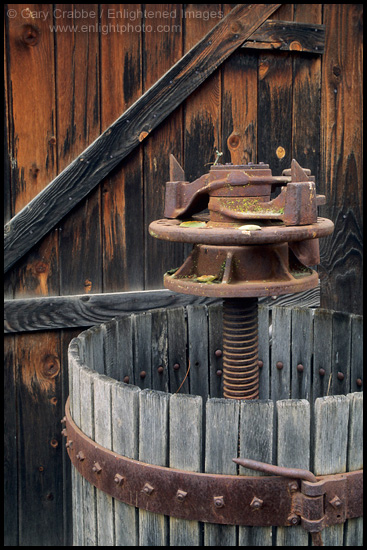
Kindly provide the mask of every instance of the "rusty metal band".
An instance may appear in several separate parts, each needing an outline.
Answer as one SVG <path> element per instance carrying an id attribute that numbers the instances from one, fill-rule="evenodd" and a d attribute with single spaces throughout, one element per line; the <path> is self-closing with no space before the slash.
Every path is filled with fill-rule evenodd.
<path id="1" fill-rule="evenodd" d="M 148 464 L 122 456 L 101 446 L 89 438 L 79 429 L 71 418 L 68 399 L 65 408 L 65 418 L 66 426 L 63 433 L 66 438 L 67 451 L 73 465 L 86 480 L 102 491 L 127 504 L 153 512 L 182 519 L 221 524 L 255 526 L 291 526 L 299 523 L 310 532 L 318 532 L 327 526 L 343 522 L 347 519 L 362 516 L 362 471 L 348 473 L 340 475 L 317 477 L 317 484 L 281 476 L 251 476 L 196 473 Z M 302 485 L 306 484 L 306 494 L 301 493 Z"/>

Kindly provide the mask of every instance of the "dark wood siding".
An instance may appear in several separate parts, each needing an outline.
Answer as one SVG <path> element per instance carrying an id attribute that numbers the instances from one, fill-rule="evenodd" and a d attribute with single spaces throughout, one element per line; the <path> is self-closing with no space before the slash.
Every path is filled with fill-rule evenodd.
<path id="1" fill-rule="evenodd" d="M 284 4 L 272 15 L 270 20 L 325 25 L 325 50 L 294 51 L 296 41 L 280 46 L 268 29 L 269 43 L 259 34 L 259 41 L 239 48 L 125 158 L 5 275 L 5 296 L 8 300 L 161 289 L 163 272 L 180 264 L 187 253 L 187 245 L 164 243 L 148 236 L 147 227 L 151 221 L 163 216 L 164 183 L 168 178 L 169 152 L 183 164 L 187 179 L 197 178 L 215 159 L 215 150 L 223 152 L 223 162 L 236 161 L 268 162 L 276 176 L 295 158 L 315 175 L 318 192 L 326 194 L 327 202 L 319 214 L 334 220 L 335 232 L 321 241 L 321 307 L 360 315 L 362 308 L 362 151 L 361 128 L 362 84 L 362 4 Z M 209 31 L 236 5 L 228 4 L 90 4 L 86 5 L 10 4 L 5 7 L 5 220 L 12 218 L 37 195 Z M 62 448 L 60 424 L 67 391 L 67 345 L 79 328 L 12 333 L 5 339 L 6 445 L 6 545 L 70 545 L 70 465 Z M 139 33 L 140 10 L 155 11 L 158 15 L 144 20 L 153 30 Z M 51 32 L 51 25 L 78 25 L 79 30 Z M 160 32 L 156 26 L 162 23 L 173 28 Z M 159 19 L 163 11 L 176 16 Z M 74 7 L 78 13 L 68 17 Z"/>

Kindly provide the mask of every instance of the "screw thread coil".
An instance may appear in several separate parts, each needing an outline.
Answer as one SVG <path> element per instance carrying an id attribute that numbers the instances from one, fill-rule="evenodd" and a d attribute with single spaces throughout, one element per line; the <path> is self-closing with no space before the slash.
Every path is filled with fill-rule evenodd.
<path id="1" fill-rule="evenodd" d="M 237 299 L 225 299 L 223 303 L 223 394 L 225 398 L 240 399 L 257 399 L 259 395 L 258 337 L 258 298 L 239 298 Z"/>

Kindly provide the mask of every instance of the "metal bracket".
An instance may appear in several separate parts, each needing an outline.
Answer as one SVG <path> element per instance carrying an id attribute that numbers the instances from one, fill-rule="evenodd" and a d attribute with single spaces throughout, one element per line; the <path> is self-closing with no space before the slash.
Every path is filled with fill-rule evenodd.
<path id="1" fill-rule="evenodd" d="M 148 464 L 119 455 L 103 447 L 89 438 L 79 429 L 71 418 L 68 399 L 66 404 L 64 421 L 66 425 L 62 432 L 66 439 L 67 452 L 74 466 L 84 478 L 100 490 L 125 503 L 154 512 L 183 519 L 222 524 L 256 526 L 290 526 L 300 524 L 311 533 L 317 533 L 325 527 L 362 515 L 362 470 L 334 476 L 316 477 L 310 472 L 264 465 L 278 471 L 278 475 L 264 476 L 221 475 L 190 472 Z M 240 464 L 252 467 L 245 459 L 233 459 Z"/>

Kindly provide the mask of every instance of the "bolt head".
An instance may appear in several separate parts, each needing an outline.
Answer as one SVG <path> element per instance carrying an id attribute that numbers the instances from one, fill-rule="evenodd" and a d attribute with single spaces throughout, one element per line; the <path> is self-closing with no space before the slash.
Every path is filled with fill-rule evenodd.
<path id="1" fill-rule="evenodd" d="M 292 514 L 287 519 L 288 522 L 292 525 L 297 525 L 300 521 L 300 519 L 298 515 Z"/>
<path id="2" fill-rule="evenodd" d="M 115 481 L 116 485 L 120 486 L 124 483 L 124 479 L 125 479 L 122 475 L 118 474 L 116 474 L 114 478 L 114 483 Z"/>
<path id="3" fill-rule="evenodd" d="M 182 490 L 178 490 L 176 494 L 176 498 L 181 502 L 186 498 L 187 494 L 188 493 Z"/>
<path id="4" fill-rule="evenodd" d="M 181 366 L 177 363 L 176 362 L 173 366 L 174 371 L 175 370 L 178 370 L 180 367 Z"/>
<path id="5" fill-rule="evenodd" d="M 343 381 L 344 379 L 344 374 L 342 372 L 338 372 L 337 375 L 338 380 Z"/>
<path id="6" fill-rule="evenodd" d="M 81 451 L 79 451 L 76 456 L 76 458 L 80 461 L 81 461 L 85 460 L 85 456 L 83 452 Z"/>
<path id="7" fill-rule="evenodd" d="M 304 366 L 302 364 L 298 364 L 297 367 L 297 371 L 301 373 L 304 371 Z"/>
<path id="8" fill-rule="evenodd" d="M 361 387 L 362 385 L 362 379 L 358 378 L 356 381 L 357 386 Z"/>
<path id="9" fill-rule="evenodd" d="M 125 376 L 123 379 L 123 382 L 127 384 L 129 383 L 129 376 Z"/>
<path id="10" fill-rule="evenodd" d="M 157 369 L 158 373 L 161 374 L 162 374 L 164 370 L 163 366 L 159 366 Z"/>
<path id="11" fill-rule="evenodd" d="M 143 379 L 146 377 L 146 371 L 141 371 L 140 374 L 140 378 Z"/>
<path id="12" fill-rule="evenodd" d="M 319 374 L 320 376 L 324 376 L 326 372 L 325 369 L 321 368 L 319 370 Z"/>
<path id="13" fill-rule="evenodd" d="M 283 369 L 283 363 L 279 361 L 276 363 L 276 368 L 279 370 Z"/>
<path id="14" fill-rule="evenodd" d="M 218 349 L 215 351 L 215 356 L 219 358 L 220 357 L 222 356 L 222 350 Z"/>
<path id="15" fill-rule="evenodd" d="M 289 489 L 291 493 L 292 491 L 292 493 L 297 491 L 298 490 L 298 486 L 297 482 L 294 481 L 289 483 Z"/>
<path id="16" fill-rule="evenodd" d="M 263 500 L 260 499 L 255 496 L 254 496 L 250 504 L 251 509 L 256 510 L 262 508 L 263 504 Z"/>
<path id="17" fill-rule="evenodd" d="M 258 363 L 258 367 L 261 368 L 263 367 L 263 361 L 259 360 Z"/>
<path id="18" fill-rule="evenodd" d="M 143 488 L 142 491 L 149 496 L 151 495 L 154 490 L 154 488 L 148 483 L 146 483 Z"/>
<path id="19" fill-rule="evenodd" d="M 223 373 L 223 371 L 219 369 L 216 371 L 216 375 L 219 377 L 221 377 Z"/>
<path id="20" fill-rule="evenodd" d="M 97 473 L 98 475 L 102 470 L 102 469 L 98 462 L 96 462 L 92 468 L 93 472 Z"/>
<path id="21" fill-rule="evenodd" d="M 342 506 L 342 502 L 338 496 L 336 494 L 329 502 L 329 503 L 333 508 L 338 509 Z"/>
<path id="22" fill-rule="evenodd" d="M 223 496 L 217 496 L 212 500 L 214 500 L 214 504 L 216 508 L 220 508 L 224 507 L 224 500 Z"/>

